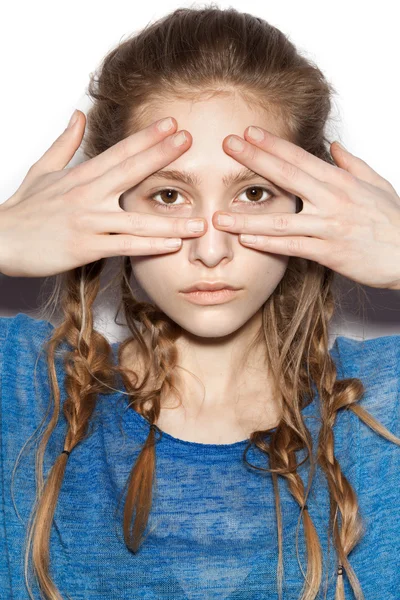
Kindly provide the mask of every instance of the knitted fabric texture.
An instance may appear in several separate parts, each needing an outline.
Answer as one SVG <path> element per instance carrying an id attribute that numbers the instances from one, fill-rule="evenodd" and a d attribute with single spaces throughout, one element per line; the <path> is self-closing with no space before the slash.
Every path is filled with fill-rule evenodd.
<path id="1" fill-rule="evenodd" d="M 127 405 L 129 397 L 117 392 L 100 395 L 89 430 L 91 435 L 72 450 L 67 462 L 50 538 L 50 572 L 63 597 L 75 600 L 121 599 L 206 600 L 276 600 L 278 548 L 274 493 L 270 473 L 257 472 L 241 462 L 247 440 L 229 444 L 204 444 L 181 440 L 163 432 L 156 435 L 156 476 L 153 491 L 153 502 L 144 542 L 135 556 L 125 545 L 122 530 L 123 491 L 133 464 L 149 432 L 149 422 Z M 34 456 L 36 445 L 29 442 L 16 471 L 13 488 L 18 517 L 11 496 L 11 475 L 17 456 L 44 416 L 51 394 L 44 351 L 34 367 L 42 341 L 51 334 L 54 325 L 20 313 L 14 317 L 0 317 L 1 446 L 0 481 L 2 496 L 0 515 L 0 595 L 1 599 L 29 600 L 23 577 L 23 547 L 27 522 L 35 495 Z M 366 533 L 349 557 L 367 599 L 400 600 L 400 448 L 374 432 L 349 410 L 340 410 L 334 427 L 335 453 L 343 471 L 357 493 Z M 338 377 L 360 377 L 367 389 L 359 403 L 395 435 L 400 437 L 400 336 L 394 335 L 361 341 L 338 336 L 329 351 L 338 369 Z M 298 600 L 303 586 L 306 560 L 302 520 L 298 528 L 300 566 L 296 554 L 295 537 L 300 511 L 283 478 L 278 478 L 283 521 L 284 600 Z M 321 592 L 323 597 L 325 578 L 328 574 L 327 600 L 334 600 L 338 564 L 331 538 L 328 548 L 329 495 L 325 476 L 318 466 L 306 504 L 319 536 L 325 558 Z M 64 447 L 66 424 L 62 411 L 45 453 L 44 477 Z M 320 423 L 318 394 L 302 413 L 312 436 L 315 454 Z M 268 469 L 267 457 L 252 446 L 247 455 L 249 462 Z M 57 352 L 56 366 L 62 402 L 66 399 L 62 358 Z M 308 461 L 298 469 L 306 488 L 309 468 Z M 355 598 L 343 570 L 346 600 Z M 37 583 L 31 580 L 36 599 L 40 598 Z M 113 344 L 113 361 L 117 361 L 118 342 Z M 297 463 L 306 457 L 305 451 L 297 451 Z M 121 378 L 117 387 L 124 389 Z"/>

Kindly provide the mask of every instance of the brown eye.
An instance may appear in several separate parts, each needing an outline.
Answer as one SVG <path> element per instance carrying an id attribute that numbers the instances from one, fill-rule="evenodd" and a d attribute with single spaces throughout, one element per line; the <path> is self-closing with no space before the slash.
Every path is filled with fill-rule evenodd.
<path id="1" fill-rule="evenodd" d="M 185 204 L 185 202 L 177 203 L 175 202 L 176 198 L 176 195 L 182 195 L 178 191 L 172 188 L 167 188 L 160 190 L 147 198 L 156 208 L 162 207 L 163 209 L 174 208 Z M 160 196 L 162 200 L 155 200 L 155 196 Z"/>
<path id="2" fill-rule="evenodd" d="M 271 200 L 275 195 L 275 194 L 265 187 L 261 186 L 252 186 L 245 189 L 241 194 L 245 194 L 246 198 L 243 202 L 245 203 L 249 203 L 262 204 Z M 263 192 L 269 194 L 269 197 L 263 197 Z"/>
<path id="3" fill-rule="evenodd" d="M 166 190 L 161 190 L 155 194 L 155 196 L 159 194 L 163 202 L 167 204 L 174 204 L 176 199 L 176 195 L 179 194 L 176 190 L 172 189 L 164 189 Z"/>
<path id="4" fill-rule="evenodd" d="M 252 188 L 247 188 L 247 190 L 245 190 L 246 196 L 251 200 L 257 201 L 261 199 L 262 197 L 262 189 L 258 187 L 250 187 Z"/>
<path id="5" fill-rule="evenodd" d="M 276 195 L 275 193 L 264 186 L 250 186 L 244 190 L 238 196 L 240 204 L 246 204 L 252 207 L 257 207 L 269 204 Z M 157 209 L 173 209 L 185 205 L 185 202 L 176 202 L 177 195 L 181 196 L 182 194 L 173 188 L 165 188 L 156 192 L 147 198 L 150 203 Z M 246 196 L 245 200 L 240 200 L 241 194 Z M 158 196 L 160 196 L 160 200 L 154 199 Z M 263 196 L 264 191 L 267 197 Z"/>

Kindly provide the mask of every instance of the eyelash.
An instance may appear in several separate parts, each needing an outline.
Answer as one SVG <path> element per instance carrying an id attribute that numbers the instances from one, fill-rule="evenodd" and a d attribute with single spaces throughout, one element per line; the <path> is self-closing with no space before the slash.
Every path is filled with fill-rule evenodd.
<path id="1" fill-rule="evenodd" d="M 179 194 L 182 194 L 177 189 L 168 187 L 169 188 L 163 188 L 151 195 L 146 198 L 151 204 L 157 208 L 166 209 L 166 210 L 175 209 L 179 206 L 181 206 L 184 204 L 164 204 L 154 199 L 154 197 L 164 191 L 175 191 Z M 249 186 L 242 191 L 239 195 L 245 192 L 250 189 L 261 189 L 269 193 L 270 197 L 264 200 L 251 202 L 250 200 L 246 202 L 242 201 L 239 203 L 244 204 L 248 204 L 259 207 L 271 202 L 271 201 L 277 195 L 268 188 L 264 186 L 253 186 Z"/>

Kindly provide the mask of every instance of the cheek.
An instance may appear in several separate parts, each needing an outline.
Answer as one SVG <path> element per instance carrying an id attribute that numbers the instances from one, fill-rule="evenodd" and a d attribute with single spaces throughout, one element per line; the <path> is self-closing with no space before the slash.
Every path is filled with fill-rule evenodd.
<path id="1" fill-rule="evenodd" d="M 157 275 L 160 277 L 173 273 L 180 269 L 182 264 L 182 253 L 178 251 L 171 253 L 136 256 L 131 256 L 130 260 L 133 272 L 135 274 L 141 275 L 145 273 Z"/>
<path id="2" fill-rule="evenodd" d="M 133 289 L 152 295 L 159 296 L 166 293 L 177 286 L 179 282 L 179 274 L 181 271 L 177 264 L 177 256 L 166 255 L 154 255 L 134 257 L 130 257 L 133 277 Z"/>
<path id="3" fill-rule="evenodd" d="M 281 255 L 258 250 L 251 249 L 243 258 L 243 262 L 244 272 L 246 272 L 253 277 L 265 277 L 269 278 L 274 277 L 282 277 L 287 267 L 290 257 L 286 255 Z"/>
<path id="4" fill-rule="evenodd" d="M 242 273 L 246 274 L 247 284 L 249 288 L 254 294 L 266 300 L 274 291 L 282 279 L 286 271 L 290 256 L 280 255 L 252 250 L 253 257 L 249 255 L 243 265 Z"/>

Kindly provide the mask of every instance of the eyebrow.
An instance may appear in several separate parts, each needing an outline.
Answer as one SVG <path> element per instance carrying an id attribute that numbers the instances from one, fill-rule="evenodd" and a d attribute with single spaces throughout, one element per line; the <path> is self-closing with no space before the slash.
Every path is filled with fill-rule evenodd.
<path id="1" fill-rule="evenodd" d="M 183 170 L 181 171 L 173 169 L 165 169 L 157 171 L 148 177 L 143 181 L 157 178 L 164 179 L 171 179 L 193 186 L 199 186 L 202 181 L 200 177 L 193 173 Z M 238 172 L 229 174 L 223 177 L 223 183 L 225 187 L 251 180 L 257 177 L 261 178 L 272 185 L 266 178 L 245 167 Z"/>

